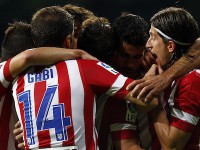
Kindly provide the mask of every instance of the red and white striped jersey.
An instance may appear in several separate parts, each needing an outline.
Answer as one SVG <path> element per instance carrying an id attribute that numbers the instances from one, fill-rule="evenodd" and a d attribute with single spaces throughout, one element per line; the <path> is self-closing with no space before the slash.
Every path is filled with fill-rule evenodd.
<path id="1" fill-rule="evenodd" d="M 109 150 L 114 149 L 113 147 L 112 140 L 119 141 L 117 140 L 132 139 L 138 138 L 136 128 L 136 121 L 137 113 L 134 105 L 135 104 L 124 101 L 116 101 L 112 96 L 102 94 L 98 99 L 97 102 L 97 111 L 96 124 L 98 132 L 99 138 L 99 148 L 103 150 Z"/>
<path id="2" fill-rule="evenodd" d="M 198 69 L 193 71 L 185 76 L 177 80 L 176 80 L 174 88 L 170 96 L 170 98 L 168 102 L 171 107 L 171 110 L 170 125 L 175 127 L 186 132 L 192 133 L 191 134 L 191 136 L 184 148 L 186 150 L 190 149 L 195 150 L 199 150 L 200 148 L 200 108 L 200 70 Z"/>
<path id="3" fill-rule="evenodd" d="M 11 60 L 9 60 L 6 62 L 0 63 L 0 104 L 0 150 L 15 150 L 16 148 L 15 139 L 13 134 L 14 126 L 17 120 L 15 110 L 12 104 L 13 104 L 13 102 L 11 92 L 8 91 L 8 87 L 10 83 L 13 79 L 10 73 L 9 69 L 9 65 Z"/>
<path id="4" fill-rule="evenodd" d="M 96 104 L 95 99 L 97 95 L 104 93 L 114 96 L 117 99 L 123 99 L 128 93 L 125 88 L 132 80 L 128 79 L 117 72 L 109 66 L 101 62 L 86 60 L 71 60 L 69 61 L 62 62 L 50 67 L 37 72 L 32 72 L 30 71 L 26 74 L 18 78 L 17 82 L 13 86 L 13 94 L 15 101 L 16 109 L 24 130 L 24 134 L 25 148 L 27 149 L 52 147 L 73 146 L 77 146 L 81 150 L 94 150 L 98 149 L 97 135 L 95 127 L 95 120 Z"/>

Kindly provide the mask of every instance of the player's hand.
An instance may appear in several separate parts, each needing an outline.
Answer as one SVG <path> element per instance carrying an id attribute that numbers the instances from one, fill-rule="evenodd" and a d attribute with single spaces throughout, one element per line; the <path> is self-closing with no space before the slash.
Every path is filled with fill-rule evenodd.
<path id="1" fill-rule="evenodd" d="M 82 55 L 81 57 L 82 59 L 95 60 L 99 60 L 97 58 L 91 55 L 84 51 L 82 51 Z"/>
<path id="2" fill-rule="evenodd" d="M 21 125 L 19 121 L 15 124 L 15 128 L 13 132 L 13 133 L 15 136 L 15 138 L 18 143 L 18 148 L 22 149 L 21 148 L 23 149 L 24 148 L 23 135 L 23 130 L 21 129 Z"/>
<path id="3" fill-rule="evenodd" d="M 156 61 L 157 56 L 154 54 L 149 50 L 145 50 L 144 59 L 143 57 L 142 65 L 144 70 L 147 71 L 150 69 L 153 64 L 157 64 Z"/>
<path id="4" fill-rule="evenodd" d="M 148 73 L 146 74 L 144 78 L 137 80 L 133 81 L 132 83 L 127 86 L 127 90 L 131 91 L 131 95 L 134 97 L 137 97 L 137 99 L 144 99 L 145 102 L 149 102 L 155 97 L 159 95 L 171 82 L 166 76 L 165 78 L 165 74 L 156 75 L 154 74 L 161 73 L 162 73 L 162 69 L 158 66 L 152 66 L 152 67 Z"/>

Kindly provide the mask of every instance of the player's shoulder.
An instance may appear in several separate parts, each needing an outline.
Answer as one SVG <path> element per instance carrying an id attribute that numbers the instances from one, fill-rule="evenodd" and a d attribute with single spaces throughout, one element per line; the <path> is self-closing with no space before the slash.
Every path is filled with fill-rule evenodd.
<path id="1" fill-rule="evenodd" d="M 183 85 L 195 85 L 199 87 L 200 87 L 200 69 L 194 69 L 194 70 L 184 76 L 180 79 L 180 84 Z"/>
<path id="2" fill-rule="evenodd" d="M 95 69 L 95 68 L 101 71 L 105 71 L 111 73 L 115 75 L 119 74 L 119 72 L 117 71 L 109 65 L 103 62 L 95 60 L 79 60 L 84 64 L 86 65 L 84 66 L 90 66 Z"/>
<path id="3" fill-rule="evenodd" d="M 186 82 L 200 82 L 200 69 L 195 69 L 181 78 L 183 79 L 181 80 L 184 80 Z"/>

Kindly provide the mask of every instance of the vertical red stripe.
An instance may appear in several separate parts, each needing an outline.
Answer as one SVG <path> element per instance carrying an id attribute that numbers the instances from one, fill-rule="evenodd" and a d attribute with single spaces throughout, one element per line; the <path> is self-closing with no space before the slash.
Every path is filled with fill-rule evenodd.
<path id="1" fill-rule="evenodd" d="M 61 103 L 65 104 L 65 117 L 70 116 L 71 116 L 71 126 L 68 126 L 67 129 L 68 140 L 63 142 L 63 145 L 66 146 L 74 145 L 75 144 L 74 137 L 74 132 L 72 116 L 72 109 L 74 108 L 71 108 L 71 92 L 69 78 L 68 70 L 65 62 L 62 62 L 56 65 L 56 66 L 58 77 L 58 89 L 59 103 Z"/>
<path id="2" fill-rule="evenodd" d="M 86 85 L 88 85 L 85 80 L 82 79 L 86 78 L 84 77 L 82 72 L 80 68 L 81 81 L 82 80 L 84 90 L 84 114 L 85 130 L 85 134 L 86 146 L 86 150 L 95 150 L 96 145 L 95 142 L 94 137 L 95 139 L 95 135 L 93 135 L 95 131 L 94 130 L 94 125 L 95 123 L 93 121 L 93 115 L 94 111 L 93 113 L 94 99 L 94 94 L 92 90 L 91 92 L 91 88 Z M 79 68 L 81 67 L 80 62 L 78 64 Z"/>
<path id="3" fill-rule="evenodd" d="M 39 148 L 50 148 L 51 147 L 50 144 L 51 141 L 50 138 L 51 140 L 49 130 L 41 130 L 43 131 L 38 131 L 37 136 L 38 134 Z"/>
<path id="4" fill-rule="evenodd" d="M 11 131 L 10 131 L 9 126 L 12 110 L 11 106 L 13 101 L 11 100 L 9 95 L 5 95 L 4 103 L 3 103 L 0 119 L 0 149 L 5 150 L 7 150 L 8 145 L 9 137 Z"/>
<path id="5" fill-rule="evenodd" d="M 35 83 L 34 90 L 34 95 L 35 109 L 35 114 L 37 117 L 39 109 L 39 108 L 45 92 L 46 90 L 46 81 L 42 81 L 44 82 L 39 82 Z"/>

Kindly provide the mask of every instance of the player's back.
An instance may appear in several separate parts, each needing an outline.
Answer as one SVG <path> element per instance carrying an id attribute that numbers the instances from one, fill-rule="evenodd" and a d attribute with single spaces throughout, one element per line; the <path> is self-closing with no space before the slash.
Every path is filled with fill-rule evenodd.
<path id="1" fill-rule="evenodd" d="M 85 60 L 72 60 L 68 61 L 62 62 L 48 68 L 43 69 L 39 71 L 31 72 L 31 70 L 26 74 L 18 78 L 13 87 L 13 93 L 15 100 L 18 115 L 26 132 L 24 132 L 26 149 L 31 148 L 59 147 L 66 146 L 78 146 L 79 149 L 83 150 L 85 149 L 90 150 L 97 149 L 97 138 L 95 126 L 95 117 L 96 107 L 95 100 L 96 94 L 100 94 L 106 92 L 122 100 L 128 92 L 124 89 L 131 80 L 127 80 L 127 78 L 114 71 L 111 67 L 101 62 Z"/>
<path id="2" fill-rule="evenodd" d="M 81 148 L 85 147 L 87 142 L 92 141 L 93 145 L 96 145 L 95 140 L 97 135 L 93 135 L 93 132 L 87 132 L 87 128 L 91 130 L 95 130 L 93 123 L 93 107 L 95 107 L 94 100 L 94 95 L 92 91 L 85 86 L 82 80 L 77 61 L 65 61 L 67 62 L 62 62 L 48 68 L 43 69 L 32 72 L 31 70 L 24 76 L 19 77 L 18 81 L 13 85 L 14 98 L 18 100 L 19 107 L 17 109 L 18 115 L 20 115 L 21 121 L 26 130 L 25 137 L 26 148 L 33 148 L 60 147 L 70 145 L 70 146 L 75 145 Z M 87 101 L 83 100 L 87 97 Z"/>

